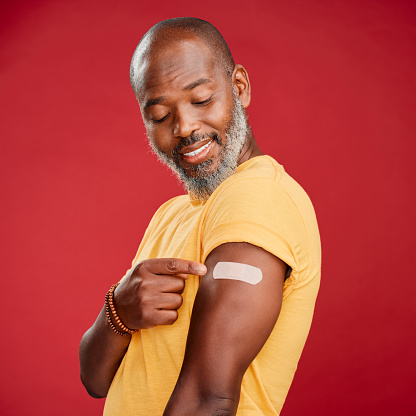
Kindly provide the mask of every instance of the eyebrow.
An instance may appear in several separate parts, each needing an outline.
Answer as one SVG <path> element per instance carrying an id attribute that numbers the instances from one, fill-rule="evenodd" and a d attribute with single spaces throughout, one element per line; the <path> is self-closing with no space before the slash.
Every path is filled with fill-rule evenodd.
<path id="1" fill-rule="evenodd" d="M 156 98 L 147 100 L 144 106 L 145 111 L 146 110 L 151 106 L 153 106 L 158 104 L 167 98 L 165 96 L 161 96 Z"/>
<path id="2" fill-rule="evenodd" d="M 196 81 L 184 87 L 183 90 L 184 90 L 188 91 L 193 89 L 200 85 L 213 82 L 211 81 L 213 80 L 206 78 L 201 78 Z"/>
<path id="3" fill-rule="evenodd" d="M 201 78 L 197 80 L 188 85 L 183 88 L 184 91 L 188 91 L 193 89 L 200 85 L 206 84 L 212 82 L 212 80 L 207 78 Z M 152 106 L 156 105 L 160 103 L 166 99 L 166 97 L 165 96 L 161 96 L 156 98 L 147 100 L 144 106 L 145 110 Z"/>

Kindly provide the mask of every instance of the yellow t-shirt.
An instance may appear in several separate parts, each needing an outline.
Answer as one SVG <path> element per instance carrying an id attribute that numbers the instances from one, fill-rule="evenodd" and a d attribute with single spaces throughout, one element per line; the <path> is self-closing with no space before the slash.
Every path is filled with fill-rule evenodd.
<path id="1" fill-rule="evenodd" d="M 205 203 L 190 199 L 188 195 L 176 197 L 163 204 L 154 215 L 142 240 L 133 264 L 145 259 L 171 257 L 204 262 L 211 251 L 219 245 L 229 242 L 247 242 L 263 248 L 283 260 L 292 270 L 284 285 L 282 309 L 276 324 L 268 340 L 245 374 L 243 379 L 237 416 L 279 415 L 292 380 L 309 331 L 320 280 L 321 254 L 319 233 L 313 207 L 306 193 L 284 170 L 274 159 L 268 156 L 259 156 L 249 160 L 239 166 L 236 173 L 222 183 Z M 186 283 L 178 319 L 173 325 L 144 329 L 133 335 L 127 351 L 110 387 L 104 410 L 104 415 L 161 416 L 176 383 L 182 364 L 193 304 L 199 285 L 199 277 L 191 276 Z"/>

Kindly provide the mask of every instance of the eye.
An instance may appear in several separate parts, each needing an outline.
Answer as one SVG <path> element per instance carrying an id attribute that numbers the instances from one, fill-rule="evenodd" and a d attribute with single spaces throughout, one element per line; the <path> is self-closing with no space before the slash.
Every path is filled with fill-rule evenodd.
<path id="1" fill-rule="evenodd" d="M 151 122 L 155 124 L 160 123 L 166 120 L 170 113 L 167 113 L 165 116 L 159 119 L 156 119 L 150 118 Z"/>
<path id="2" fill-rule="evenodd" d="M 191 103 L 196 106 L 204 106 L 208 104 L 212 101 L 213 97 L 212 95 L 211 98 L 210 96 L 207 100 L 196 102 Z"/>

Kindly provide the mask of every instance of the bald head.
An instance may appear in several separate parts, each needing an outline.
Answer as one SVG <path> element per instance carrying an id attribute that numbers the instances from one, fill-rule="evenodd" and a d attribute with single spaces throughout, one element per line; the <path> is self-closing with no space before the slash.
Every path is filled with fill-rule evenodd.
<path id="1" fill-rule="evenodd" d="M 200 19 L 189 17 L 182 17 L 162 21 L 153 26 L 143 37 L 140 41 L 133 55 L 130 68 L 130 81 L 134 92 L 136 93 L 141 82 L 140 77 L 140 68 L 145 58 L 154 53 L 158 53 L 162 49 L 170 46 L 174 42 L 179 42 L 197 38 L 205 44 L 211 53 L 219 67 L 230 77 L 231 77 L 235 64 L 228 46 L 220 33 L 213 25 L 206 21 Z"/>

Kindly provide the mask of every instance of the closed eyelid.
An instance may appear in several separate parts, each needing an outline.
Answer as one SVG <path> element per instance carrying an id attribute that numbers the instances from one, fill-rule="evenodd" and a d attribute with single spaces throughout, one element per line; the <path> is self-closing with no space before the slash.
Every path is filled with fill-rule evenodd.
<path id="1" fill-rule="evenodd" d="M 196 100 L 191 104 L 198 105 L 202 105 L 207 104 L 212 101 L 212 100 L 214 97 L 214 95 L 211 95 L 208 99 L 199 101 L 200 100 Z"/>
<path id="2" fill-rule="evenodd" d="M 171 112 L 169 110 L 168 106 L 165 105 L 160 103 L 155 103 L 150 106 L 144 111 L 144 116 L 148 119 L 153 123 L 164 121 Z"/>
<path id="3" fill-rule="evenodd" d="M 157 119 L 155 119 L 151 117 L 149 117 L 152 123 L 156 123 L 154 124 L 160 123 L 167 119 L 170 114 L 170 113 L 169 111 L 166 115 L 161 118 Z"/>
<path id="4" fill-rule="evenodd" d="M 199 100 L 197 99 L 190 102 L 191 105 L 197 107 L 202 107 L 211 103 L 215 95 L 216 94 L 213 94 L 204 100 Z M 171 111 L 170 110 L 167 114 L 160 118 L 155 118 L 153 117 L 149 114 L 148 116 L 151 122 L 155 124 L 160 123 L 166 120 L 171 113 Z M 153 107 L 157 105 L 161 103 L 159 102 L 155 103 L 151 103 L 151 107 Z"/>

